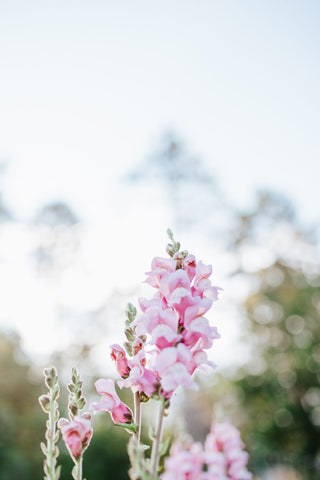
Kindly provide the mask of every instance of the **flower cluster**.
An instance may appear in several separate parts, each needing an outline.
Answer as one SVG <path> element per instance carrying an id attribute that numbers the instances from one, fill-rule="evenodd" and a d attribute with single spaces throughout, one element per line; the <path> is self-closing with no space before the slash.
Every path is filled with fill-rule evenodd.
<path id="1" fill-rule="evenodd" d="M 171 397 L 179 385 L 196 391 L 198 387 L 192 376 L 197 369 L 208 373 L 216 366 L 208 359 L 206 351 L 219 336 L 216 327 L 211 326 L 205 315 L 218 298 L 219 288 L 211 284 L 212 267 L 196 260 L 195 256 L 185 251 L 180 251 L 180 244 L 174 240 L 172 232 L 168 230 L 169 237 L 172 242 L 167 246 L 168 258 L 156 257 L 152 260 L 151 270 L 146 273 L 146 281 L 155 291 L 153 298 L 139 298 L 140 313 L 131 303 L 127 307 L 125 327 L 126 340 L 122 346 L 115 344 L 111 345 L 111 357 L 121 378 L 117 381 L 118 388 L 129 388 L 133 394 L 134 406 L 133 411 L 119 398 L 114 380 L 101 378 L 95 382 L 96 391 L 101 395 L 100 401 L 91 404 L 91 410 L 95 413 L 101 411 L 109 412 L 113 422 L 131 434 L 128 444 L 128 451 L 131 467 L 128 473 L 131 480 L 250 480 L 253 476 L 247 471 L 248 454 L 244 451 L 239 432 L 231 425 L 225 423 L 213 425 L 204 444 L 188 442 L 187 448 L 175 442 L 165 463 L 165 472 L 161 475 L 163 468 L 161 457 L 167 452 L 168 442 L 162 440 L 163 420 L 169 409 Z M 68 386 L 68 419 L 59 418 L 57 400 L 59 393 L 56 370 L 52 368 L 45 371 L 48 394 L 40 397 L 40 405 L 48 415 L 46 436 L 47 444 L 42 443 L 41 447 L 46 457 L 44 465 L 46 480 L 59 480 L 60 468 L 56 466 L 58 453 L 56 444 L 60 435 L 56 428 L 57 423 L 74 464 L 72 475 L 74 480 L 82 480 L 83 455 L 92 437 L 91 417 L 90 413 L 80 414 L 87 402 L 82 392 L 82 382 L 76 368 L 72 369 L 71 382 Z M 152 398 L 159 401 L 159 409 L 154 428 L 148 429 L 152 446 L 150 455 L 145 455 L 145 451 L 151 447 L 141 441 L 143 411 L 142 404 Z"/>
<path id="2" fill-rule="evenodd" d="M 215 365 L 208 360 L 206 351 L 219 336 L 216 328 L 210 325 L 208 320 L 204 316 L 218 298 L 219 287 L 213 286 L 209 278 L 212 272 L 212 267 L 204 264 L 186 251 L 180 252 L 180 244 L 174 241 L 171 232 L 168 233 L 174 244 L 168 246 L 169 258 L 156 257 L 152 260 L 151 269 L 147 274 L 146 282 L 157 290 L 152 299 L 140 298 L 139 303 L 141 311 L 137 316 L 136 308 L 129 304 L 125 332 L 128 341 L 124 345 L 125 349 L 117 344 L 111 345 L 111 357 L 115 362 L 118 373 L 122 378 L 117 382 L 120 388 L 130 388 L 134 393 L 139 395 L 140 401 L 145 401 L 151 398 L 164 398 L 168 403 L 176 388 L 180 385 L 193 390 L 198 388 L 192 377 L 196 368 L 208 373 Z M 125 409 L 118 398 L 111 380 L 99 379 L 96 384 L 97 391 L 102 395 L 101 402 L 93 404 L 93 411 L 105 410 L 110 412 L 115 424 L 121 416 L 121 423 L 131 423 L 130 410 L 126 407 L 125 418 L 117 413 Z"/>
<path id="3" fill-rule="evenodd" d="M 247 469 L 248 455 L 243 449 L 244 446 L 241 440 L 239 432 L 233 425 L 226 423 L 212 425 L 211 430 L 206 439 L 204 447 L 199 443 L 190 443 L 187 448 L 183 448 L 180 444 L 176 443 L 171 446 L 170 455 L 165 462 L 165 473 L 161 476 L 161 480 L 249 480 L 253 477 Z"/>

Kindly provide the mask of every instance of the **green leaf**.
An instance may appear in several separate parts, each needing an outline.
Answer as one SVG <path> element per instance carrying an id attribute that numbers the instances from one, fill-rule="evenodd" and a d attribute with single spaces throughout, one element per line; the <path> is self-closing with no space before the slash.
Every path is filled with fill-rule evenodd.
<path id="1" fill-rule="evenodd" d="M 151 448 L 149 447 L 151 446 L 144 444 L 140 444 L 139 447 L 139 449 L 143 452 Z"/>
<path id="2" fill-rule="evenodd" d="M 170 443 L 170 438 L 168 437 L 162 442 L 161 443 L 159 447 L 159 453 L 160 457 L 164 455 L 167 451 L 169 447 Z"/>
<path id="3" fill-rule="evenodd" d="M 136 433 L 139 427 L 140 426 L 136 424 L 120 423 L 116 423 L 115 426 L 118 426 L 124 428 L 129 431 L 133 433 Z"/>
<path id="4" fill-rule="evenodd" d="M 151 440 L 155 439 L 155 432 L 153 427 L 150 423 L 149 426 L 149 437 Z"/>
<path id="5" fill-rule="evenodd" d="M 56 468 L 55 479 L 55 480 L 59 480 L 61 472 L 61 465 L 60 465 Z"/>

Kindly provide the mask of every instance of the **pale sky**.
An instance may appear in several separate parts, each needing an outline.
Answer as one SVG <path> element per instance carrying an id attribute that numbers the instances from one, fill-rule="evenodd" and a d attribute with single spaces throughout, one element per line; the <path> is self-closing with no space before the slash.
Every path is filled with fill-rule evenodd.
<path id="1" fill-rule="evenodd" d="M 85 223 L 87 248 L 83 254 L 90 265 L 95 293 L 102 291 L 101 282 L 105 282 L 107 292 L 113 287 L 141 281 L 152 255 L 161 254 L 169 213 L 159 204 L 151 189 L 131 190 L 118 180 L 151 152 L 165 129 L 174 128 L 192 151 L 200 155 L 216 176 L 222 189 L 236 205 L 248 205 L 258 187 L 270 187 L 288 195 L 294 200 L 301 218 L 315 223 L 320 217 L 319 187 L 320 119 L 320 4 L 315 0 L 272 0 L 128 1 L 2 0 L 0 4 L 0 158 L 9 162 L 5 180 L 5 197 L 19 219 L 30 219 L 41 204 L 55 200 L 66 200 Z M 35 326 L 43 314 L 50 317 L 45 305 L 54 304 L 57 295 L 38 285 L 22 259 L 26 246 L 21 233 L 8 233 L 3 281 L 6 289 L 6 316 L 17 318 L 27 311 Z M 17 276 L 22 294 L 29 299 L 19 309 L 14 299 Z M 77 281 L 68 280 L 75 288 L 88 289 L 77 274 Z M 125 258 L 128 274 L 122 273 L 117 258 Z M 30 297 L 38 298 L 41 290 L 40 303 L 31 302 Z M 12 252 L 21 251 L 21 262 Z M 141 258 L 145 258 L 145 265 L 137 266 Z M 141 246 L 146 239 L 149 246 Z M 214 259 L 204 258 L 210 264 Z"/>

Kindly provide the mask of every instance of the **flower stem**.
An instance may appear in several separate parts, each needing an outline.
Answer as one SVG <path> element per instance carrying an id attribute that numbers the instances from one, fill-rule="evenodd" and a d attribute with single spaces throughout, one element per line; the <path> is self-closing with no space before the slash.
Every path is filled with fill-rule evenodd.
<path id="1" fill-rule="evenodd" d="M 141 403 L 139 398 L 139 394 L 137 391 L 134 395 L 134 423 L 138 425 L 138 428 L 136 434 L 138 446 L 140 444 L 141 426 Z"/>
<path id="2" fill-rule="evenodd" d="M 75 466 L 73 472 L 72 471 L 74 480 L 82 480 L 82 471 L 83 457 L 82 455 L 76 460 L 74 459 Z"/>
<path id="3" fill-rule="evenodd" d="M 157 428 L 156 431 L 156 436 L 153 442 L 151 458 L 151 469 L 152 479 L 157 480 L 158 476 L 159 456 L 159 448 L 161 440 L 162 432 L 162 427 L 165 407 L 165 403 L 164 399 L 163 399 L 160 404 L 159 408 Z"/>
<path id="4" fill-rule="evenodd" d="M 48 418 L 49 424 L 49 432 L 47 444 L 48 452 L 48 470 L 50 480 L 55 478 L 55 463 L 54 451 L 55 447 L 54 440 L 56 434 L 55 425 L 56 427 L 55 410 L 55 401 L 52 399 L 51 401 L 49 419 Z"/>

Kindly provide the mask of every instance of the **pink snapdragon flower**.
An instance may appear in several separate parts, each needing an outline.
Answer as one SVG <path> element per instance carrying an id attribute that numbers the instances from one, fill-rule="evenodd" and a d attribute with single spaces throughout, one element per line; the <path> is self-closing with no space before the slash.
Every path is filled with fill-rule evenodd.
<path id="1" fill-rule="evenodd" d="M 165 461 L 165 473 L 161 476 L 161 480 L 250 480 L 252 477 L 251 473 L 247 470 L 248 454 L 244 451 L 238 430 L 233 426 L 227 423 L 212 425 L 211 430 L 207 437 L 204 449 L 200 443 L 189 443 L 185 449 L 179 443 L 174 443 L 170 451 L 170 455 Z"/>
<path id="2" fill-rule="evenodd" d="M 210 472 L 210 468 L 215 469 L 217 468 L 217 460 L 223 455 L 225 460 L 224 463 L 225 474 L 229 480 L 250 480 L 252 477 L 251 473 L 247 470 L 248 454 L 247 452 L 243 450 L 244 445 L 241 440 L 239 431 L 232 425 L 228 423 L 219 423 L 212 426 L 211 430 L 207 437 L 205 444 L 205 456 Z M 220 466 L 220 459 L 218 463 Z"/>
<path id="3" fill-rule="evenodd" d="M 115 387 L 115 382 L 111 379 L 105 379 L 101 378 L 95 382 L 95 386 L 98 393 L 102 396 L 99 402 L 95 402 L 91 404 L 91 408 L 95 413 L 101 411 L 107 411 L 109 412 L 114 423 L 131 423 L 133 418 L 132 412 L 120 399 L 116 392 Z"/>
<path id="4" fill-rule="evenodd" d="M 169 307 L 175 306 L 180 304 L 183 298 L 191 296 L 191 291 L 190 280 L 187 273 L 183 269 L 179 269 L 172 273 L 163 277 L 160 281 L 159 287 L 160 291 L 166 300 Z"/>
<path id="5" fill-rule="evenodd" d="M 156 374 L 152 370 L 145 368 L 146 361 L 145 357 L 145 353 L 142 349 L 141 351 L 131 359 L 130 358 L 128 362 L 130 369 L 129 375 L 126 379 L 118 381 L 118 385 L 120 389 L 125 388 L 130 388 L 134 392 L 144 393 L 148 398 L 157 390 L 158 382 L 159 384 Z"/>
<path id="6" fill-rule="evenodd" d="M 176 311 L 170 308 L 163 310 L 156 306 L 147 309 L 144 314 L 137 318 L 135 322 L 137 335 L 150 334 L 151 336 L 150 345 L 155 345 L 160 349 L 170 346 L 179 341 L 183 337 L 179 334 L 177 334 L 179 316 Z"/>
<path id="7" fill-rule="evenodd" d="M 180 343 L 175 347 L 169 347 L 162 350 L 158 355 L 155 361 L 154 368 L 158 374 L 162 387 L 165 392 L 172 392 L 180 385 L 192 390 L 197 390 L 198 388 L 197 384 L 193 381 L 189 370 L 190 364 L 193 362 L 192 353 L 184 344 Z"/>
<path id="8" fill-rule="evenodd" d="M 168 307 L 165 301 L 162 297 L 159 291 L 150 299 L 148 299 L 141 297 L 138 300 L 141 311 L 144 312 L 148 309 L 152 307 L 157 307 L 161 309 L 162 310 Z"/>
<path id="9" fill-rule="evenodd" d="M 129 368 L 125 350 L 119 345 L 118 344 L 114 344 L 110 346 L 111 350 L 111 355 L 110 353 L 111 359 L 115 361 L 117 370 L 120 375 L 122 378 L 126 378 L 129 374 L 130 369 Z"/>
<path id="10" fill-rule="evenodd" d="M 199 295 L 203 298 L 204 297 L 210 298 L 213 302 L 218 300 L 218 294 L 221 289 L 220 287 L 212 286 L 211 282 L 208 277 L 212 275 L 212 265 L 205 265 L 203 262 L 199 261 L 198 266 L 197 264 L 193 288 L 193 293 Z"/>
<path id="11" fill-rule="evenodd" d="M 189 254 L 183 261 L 182 265 L 184 270 L 186 271 L 191 282 L 195 276 L 196 268 L 196 259 L 194 255 Z"/>
<path id="12" fill-rule="evenodd" d="M 72 456 L 76 459 L 80 457 L 89 444 L 93 433 L 91 426 L 91 414 L 84 414 L 82 417 L 77 416 L 76 415 L 72 421 L 62 418 L 58 422 L 58 426 L 61 431 L 62 437 L 68 449 Z"/>
<path id="13" fill-rule="evenodd" d="M 161 480 L 202 480 L 203 472 L 203 466 L 204 462 L 203 457 L 203 449 L 201 443 L 194 443 L 189 445 L 188 449 L 183 449 L 183 447 L 177 443 L 172 445 L 170 451 L 170 455 L 165 461 L 165 473 L 162 475 Z"/>
<path id="14" fill-rule="evenodd" d="M 145 282 L 154 287 L 158 287 L 160 282 L 162 278 L 175 271 L 176 269 L 176 261 L 171 258 L 156 257 L 152 260 L 151 267 L 151 271 L 146 273 L 148 276 Z"/>

